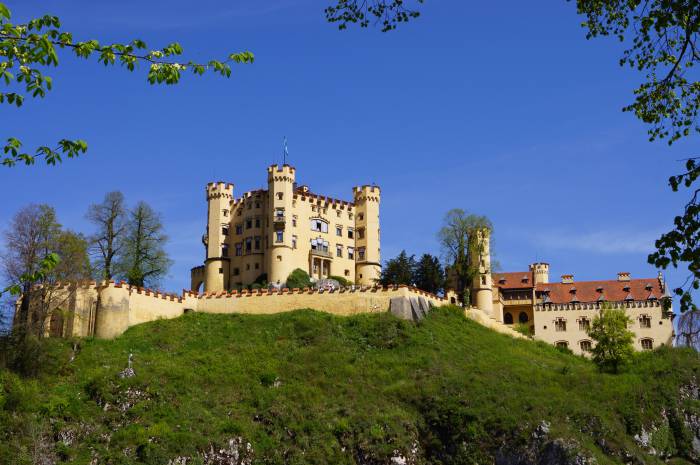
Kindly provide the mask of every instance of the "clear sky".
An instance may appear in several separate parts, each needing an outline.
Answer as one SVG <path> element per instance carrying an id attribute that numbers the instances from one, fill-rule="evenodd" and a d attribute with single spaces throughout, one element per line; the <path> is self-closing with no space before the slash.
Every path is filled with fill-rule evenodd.
<path id="1" fill-rule="evenodd" d="M 43 101 L 28 100 L 23 108 L 0 107 L 0 137 L 16 136 L 30 147 L 67 137 L 87 139 L 90 154 L 55 168 L 35 166 L 0 170 L 0 227 L 5 228 L 14 212 L 30 202 L 53 204 L 63 225 L 88 234 L 91 230 L 84 217 L 87 207 L 111 190 L 122 190 L 130 203 L 144 199 L 162 213 L 170 239 L 167 248 L 175 263 L 162 287 L 176 292 L 189 285 L 189 269 L 203 262 L 201 237 L 206 225 L 205 183 L 214 180 L 234 182 L 236 195 L 266 185 L 266 166 L 281 161 L 282 137 L 287 136 L 291 163 L 297 167 L 297 180 L 319 193 L 350 200 L 353 185 L 375 183 L 382 187 L 381 225 L 383 258 L 393 257 L 404 248 L 410 253 L 440 253 L 436 235 L 445 212 L 453 207 L 488 216 L 495 225 L 495 253 L 503 271 L 520 271 L 536 260 L 550 262 L 552 279 L 571 272 L 577 280 L 614 278 L 619 270 L 637 277 L 654 277 L 656 272 L 645 260 L 659 234 L 670 227 L 688 195 L 669 191 L 666 179 L 683 168 L 679 160 L 697 152 L 698 137 L 667 147 L 664 142 L 648 143 L 645 127 L 632 115 L 621 112 L 641 77 L 631 70 L 618 67 L 620 44 L 610 38 L 587 41 L 573 2 L 563 0 L 528 2 L 473 2 L 426 0 L 421 18 L 393 32 L 381 33 L 378 29 L 341 31 L 324 21 L 322 0 L 120 1 L 5 0 L 18 22 L 45 13 L 57 14 L 76 39 L 96 38 L 106 42 L 141 38 L 154 48 L 179 40 L 188 59 L 203 60 L 246 49 L 256 53 L 255 65 L 234 68 L 232 78 L 186 76 L 178 86 L 152 87 L 145 82 L 146 67 L 134 73 L 70 58 L 65 52 L 60 67 L 52 71 L 54 90 Z M 668 272 L 667 278 L 676 285 L 686 273 Z"/>

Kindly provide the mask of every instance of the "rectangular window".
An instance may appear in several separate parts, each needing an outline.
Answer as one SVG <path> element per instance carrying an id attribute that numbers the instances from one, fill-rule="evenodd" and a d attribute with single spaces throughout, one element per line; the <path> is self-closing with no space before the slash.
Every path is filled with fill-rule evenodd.
<path id="1" fill-rule="evenodd" d="M 222 227 L 222 235 L 224 236 L 228 236 L 229 234 L 229 227 L 225 225 L 223 226 Z"/>
<path id="2" fill-rule="evenodd" d="M 235 255 L 238 256 L 242 256 L 242 243 L 236 243 L 235 246 Z"/>
<path id="3" fill-rule="evenodd" d="M 228 257 L 229 255 L 228 245 L 223 243 L 221 251 L 222 257 Z"/>
<path id="4" fill-rule="evenodd" d="M 365 258 L 365 247 L 362 247 L 358 248 L 358 260 L 364 260 Z"/>
<path id="5" fill-rule="evenodd" d="M 337 217 L 340 218 L 341 216 L 341 212 L 340 210 L 336 210 Z"/>
<path id="6" fill-rule="evenodd" d="M 294 215 L 292 219 L 292 226 L 295 227 L 297 226 L 297 215 Z"/>
<path id="7" fill-rule="evenodd" d="M 336 226 L 336 235 L 342 237 L 342 226 Z"/>
<path id="8" fill-rule="evenodd" d="M 364 228 L 360 228 L 357 230 L 358 238 L 359 239 L 364 239 L 365 234 L 365 230 Z"/>
<path id="9" fill-rule="evenodd" d="M 641 345 L 644 350 L 652 350 L 653 348 L 653 340 L 651 339 L 642 339 L 641 341 Z"/>
<path id="10" fill-rule="evenodd" d="M 228 217 L 229 211 L 230 210 L 225 209 L 223 211 L 222 209 L 222 214 L 224 217 Z"/>
<path id="11" fill-rule="evenodd" d="M 297 248 L 297 237 L 298 236 L 294 235 L 292 237 L 292 248 L 295 249 Z"/>
<path id="12" fill-rule="evenodd" d="M 583 331 L 587 331 L 590 330 L 590 319 L 584 317 L 579 320 L 579 330 Z"/>
<path id="13" fill-rule="evenodd" d="M 311 230 L 319 232 L 327 233 L 328 231 L 328 225 L 329 224 L 324 221 L 313 219 L 311 221 Z"/>
<path id="14" fill-rule="evenodd" d="M 261 246 L 261 238 L 258 236 L 257 235 L 254 239 L 254 246 L 255 250 L 260 250 Z"/>
<path id="15" fill-rule="evenodd" d="M 233 274 L 234 276 L 238 276 L 240 273 L 240 272 L 239 268 L 234 268 L 233 270 Z"/>
<path id="16" fill-rule="evenodd" d="M 256 228 L 260 228 L 261 226 L 261 219 L 259 218 L 255 218 L 255 226 Z"/>
<path id="17" fill-rule="evenodd" d="M 255 263 L 255 268 L 256 270 L 259 269 L 259 263 Z"/>
<path id="18" fill-rule="evenodd" d="M 361 221 L 364 219 L 364 215 L 363 213 L 359 213 L 358 216 L 358 220 Z"/>
<path id="19" fill-rule="evenodd" d="M 260 208 L 260 202 L 258 201 L 255 202 L 255 207 L 256 209 Z"/>
<path id="20" fill-rule="evenodd" d="M 342 258 L 343 254 L 342 253 L 343 249 L 342 245 L 337 245 L 336 248 L 336 256 Z"/>
<path id="21" fill-rule="evenodd" d="M 283 220 L 285 215 L 284 214 L 284 209 L 279 209 L 279 208 L 275 210 L 274 214 L 276 219 L 279 220 Z"/>
<path id="22" fill-rule="evenodd" d="M 277 231 L 276 234 L 276 242 L 279 243 L 283 242 L 283 231 Z"/>
<path id="23" fill-rule="evenodd" d="M 252 239 L 250 238 L 246 238 L 245 241 L 245 250 L 246 254 L 247 254 L 251 253 L 252 247 Z"/>
<path id="24" fill-rule="evenodd" d="M 647 315 L 641 315 L 639 319 L 641 328 L 651 328 L 651 318 Z"/>
<path id="25" fill-rule="evenodd" d="M 236 223 L 235 229 L 236 227 L 236 233 L 237 235 L 241 235 L 243 232 L 243 224 L 241 223 L 237 224 Z"/>
<path id="26" fill-rule="evenodd" d="M 347 254 L 349 259 L 353 259 L 354 261 L 354 248 L 352 247 L 348 247 L 347 250 Z"/>
<path id="27" fill-rule="evenodd" d="M 354 230 L 352 228 L 348 228 L 348 238 L 353 239 L 354 237 Z"/>
<path id="28" fill-rule="evenodd" d="M 566 320 L 561 318 L 559 318 L 555 320 L 555 331 L 560 332 L 565 332 L 566 330 Z"/>
<path id="29" fill-rule="evenodd" d="M 246 229 L 251 229 L 252 227 L 252 219 L 246 219 L 245 223 L 246 225 Z"/>

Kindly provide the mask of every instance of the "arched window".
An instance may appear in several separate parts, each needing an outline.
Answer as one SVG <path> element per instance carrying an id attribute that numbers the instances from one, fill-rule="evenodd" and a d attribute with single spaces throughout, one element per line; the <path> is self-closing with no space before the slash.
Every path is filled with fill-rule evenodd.
<path id="1" fill-rule="evenodd" d="M 569 345 L 567 341 L 559 341 L 555 343 L 555 346 L 558 348 L 568 348 L 568 344 Z"/>
<path id="2" fill-rule="evenodd" d="M 526 312 L 520 312 L 519 317 L 519 322 L 522 323 L 527 323 L 529 320 L 528 316 Z"/>
<path id="3" fill-rule="evenodd" d="M 643 350 L 652 350 L 653 348 L 653 340 L 649 338 L 646 338 L 641 340 L 641 345 Z"/>
<path id="4" fill-rule="evenodd" d="M 504 323 L 507 324 L 513 324 L 513 317 L 511 313 L 507 312 L 504 315 Z"/>

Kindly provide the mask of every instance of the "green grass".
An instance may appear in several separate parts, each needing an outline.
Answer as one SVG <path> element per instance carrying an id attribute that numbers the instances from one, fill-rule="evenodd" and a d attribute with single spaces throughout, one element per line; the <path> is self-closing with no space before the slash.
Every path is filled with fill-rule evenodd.
<path id="1" fill-rule="evenodd" d="M 136 326 L 114 341 L 84 340 L 75 361 L 68 362 L 69 342 L 51 342 L 57 362 L 37 380 L 20 379 L 6 371 L 0 373 L 0 464 L 30 464 L 37 453 L 53 454 L 63 462 L 87 464 L 96 455 L 100 464 L 163 463 L 179 455 L 194 457 L 211 446 L 225 446 L 230 438 L 241 437 L 253 446 L 255 463 L 305 464 L 388 463 L 395 450 L 407 452 L 418 443 L 420 463 L 489 463 L 498 449 L 518 450 L 531 442 L 532 432 L 544 419 L 551 423 L 549 437 L 571 440 L 600 463 L 623 463 L 618 455 L 624 450 L 649 464 L 664 463 L 642 452 L 631 437 L 644 426 L 660 422 L 662 409 L 698 411 L 697 401 L 679 401 L 679 387 L 694 381 L 700 366 L 696 352 L 672 348 L 639 355 L 622 375 L 602 374 L 586 359 L 559 352 L 551 346 L 497 334 L 463 317 L 456 309 L 443 308 L 435 310 L 418 326 L 394 318 L 387 314 L 338 317 L 306 309 L 272 316 L 188 314 L 180 318 Z M 672 427 L 658 437 L 659 447 L 682 457 L 691 441 L 681 422 L 670 420 Z M 129 352 L 134 354 L 135 377 L 121 380 L 117 374 L 125 368 Z M 123 404 L 128 389 L 139 392 L 132 407 L 123 412 L 113 406 Z M 77 437 L 68 446 L 57 439 L 67 430 Z"/>

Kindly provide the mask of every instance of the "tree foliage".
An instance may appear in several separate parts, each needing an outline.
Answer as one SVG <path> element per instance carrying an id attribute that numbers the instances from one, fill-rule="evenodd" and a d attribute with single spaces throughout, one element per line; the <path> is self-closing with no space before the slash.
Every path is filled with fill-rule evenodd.
<path id="1" fill-rule="evenodd" d="M 633 345 L 634 333 L 627 328 L 631 321 L 624 309 L 615 309 L 606 304 L 601 309 L 600 314 L 595 317 L 587 334 L 596 342 L 592 350 L 593 360 L 601 370 L 610 370 L 616 374 L 622 365 L 630 360 L 634 353 Z"/>
<path id="2" fill-rule="evenodd" d="M 108 192 L 101 203 L 90 205 L 86 217 L 96 227 L 96 231 L 90 238 L 91 247 L 90 251 L 94 258 L 93 262 L 102 279 L 111 280 L 114 276 L 114 264 L 123 248 L 127 224 L 126 209 L 124 196 L 120 191 Z"/>
<path id="3" fill-rule="evenodd" d="M 429 254 L 423 254 L 416 264 L 414 275 L 414 282 L 415 286 L 422 290 L 436 294 L 444 290 L 445 282 L 445 273 L 438 257 L 433 256 Z"/>
<path id="4" fill-rule="evenodd" d="M 425 2 L 423 0 L 336 0 L 334 4 L 325 9 L 326 19 L 332 23 L 337 23 L 340 30 L 346 29 L 349 25 L 356 24 L 363 28 L 367 27 L 372 23 L 379 25 L 383 32 L 394 30 L 400 24 L 419 17 L 420 13 L 416 6 Z"/>
<path id="5" fill-rule="evenodd" d="M 296 288 L 301 289 L 306 288 L 311 286 L 311 282 L 309 274 L 303 269 L 297 268 L 290 273 L 286 281 L 286 287 L 290 289 L 294 289 Z"/>
<path id="6" fill-rule="evenodd" d="M 382 286 L 397 285 L 414 285 L 415 281 L 415 273 L 417 264 L 414 255 L 408 255 L 404 249 L 396 258 L 387 260 L 382 268 L 379 282 Z"/>
<path id="7" fill-rule="evenodd" d="M 681 138 L 699 132 L 698 115 L 700 108 L 700 83 L 697 72 L 700 55 L 697 42 L 700 29 L 700 8 L 696 1 L 680 0 L 577 0 L 578 12 L 586 17 L 583 27 L 588 30 L 587 37 L 614 36 L 627 45 L 620 59 L 620 65 L 630 67 L 644 73 L 644 80 L 634 91 L 634 101 L 623 108 L 649 125 L 648 134 L 651 141 L 665 138 L 669 145 Z M 678 267 L 686 262 L 691 275 L 685 284 L 674 289 L 675 294 L 681 296 L 681 311 L 698 311 L 693 303 L 691 291 L 700 288 L 700 251 L 698 247 L 700 236 L 699 206 L 697 201 L 698 189 L 693 187 L 700 171 L 695 157 L 686 161 L 686 172 L 668 179 L 670 186 L 675 192 L 681 187 L 694 189 L 683 213 L 674 219 L 674 228 L 656 241 L 657 250 L 648 257 L 648 262 L 665 270 L 668 266 Z"/>
<path id="8" fill-rule="evenodd" d="M 9 282 L 14 283 L 9 290 L 16 295 L 22 294 L 19 311 L 18 320 L 22 330 L 37 336 L 43 336 L 45 319 L 62 304 L 61 299 L 65 300 L 65 294 L 55 292 L 53 285 L 65 281 L 77 281 L 90 278 L 91 269 L 87 251 L 88 243 L 82 235 L 62 228 L 56 217 L 54 209 L 47 205 L 29 205 L 18 212 L 13 218 L 8 229 L 4 232 L 4 253 L 1 258 L 3 277 Z"/>
<path id="9" fill-rule="evenodd" d="M 119 271 L 118 275 L 126 279 L 129 284 L 141 287 L 148 286 L 152 287 L 156 286 L 161 278 L 167 274 L 171 261 L 165 251 L 164 246 L 168 239 L 164 232 L 164 228 L 160 215 L 144 202 L 139 202 L 129 213 L 125 229 L 123 249 L 120 255 L 117 267 Z"/>
<path id="10" fill-rule="evenodd" d="M 482 251 L 481 243 L 477 239 L 477 233 L 481 230 L 493 231 L 493 226 L 486 216 L 467 214 L 461 209 L 451 209 L 445 216 L 442 227 L 438 233 L 438 237 L 442 250 L 451 283 L 464 303 L 470 302 L 470 288 L 473 281 L 479 272 L 479 263 L 478 258 Z M 492 270 L 484 270 L 489 273 Z"/>
<path id="11" fill-rule="evenodd" d="M 148 66 L 147 81 L 151 84 L 175 84 L 180 81 L 182 73 L 188 71 L 195 75 L 203 75 L 207 70 L 228 78 L 231 74 L 231 64 L 245 64 L 254 62 L 254 55 L 248 51 L 232 53 L 224 60 L 211 60 L 202 63 L 189 60 L 176 60 L 184 51 L 178 43 L 172 43 L 160 49 L 149 49 L 144 41 L 136 39 L 126 43 L 103 44 L 96 40 L 75 41 L 71 33 L 63 29 L 59 17 L 46 15 L 32 19 L 24 23 L 11 23 L 11 12 L 5 4 L 0 3 L 0 81 L 10 89 L 0 93 L 0 104 L 5 103 L 18 107 L 22 106 L 26 97 L 43 98 L 52 87 L 53 83 L 52 77 L 46 74 L 46 69 L 59 66 L 59 51 L 68 50 L 78 57 L 86 59 L 93 58 L 99 63 L 108 66 L 119 64 L 128 71 L 134 71 L 141 62 Z M 21 141 L 9 136 L 0 154 L 0 164 L 11 167 L 19 163 L 30 165 L 42 158 L 48 165 L 54 165 L 66 158 L 73 158 L 87 151 L 87 143 L 82 140 L 61 139 L 53 146 L 40 146 L 33 152 L 23 150 Z"/>

